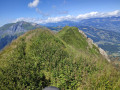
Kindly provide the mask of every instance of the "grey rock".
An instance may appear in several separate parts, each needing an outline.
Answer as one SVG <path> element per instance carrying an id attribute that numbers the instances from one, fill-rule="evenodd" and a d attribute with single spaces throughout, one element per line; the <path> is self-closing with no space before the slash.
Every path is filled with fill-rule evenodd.
<path id="1" fill-rule="evenodd" d="M 90 47 L 91 49 L 93 45 L 94 44 L 92 39 L 91 38 L 87 38 L 87 41 Z"/>
<path id="2" fill-rule="evenodd" d="M 109 61 L 107 62 L 110 62 L 110 58 L 109 60 L 107 53 L 101 48 L 99 48 L 99 52 Z"/>
<path id="3" fill-rule="evenodd" d="M 78 29 L 81 34 L 83 34 L 87 39 L 87 36 L 83 31 Z"/>
<path id="4" fill-rule="evenodd" d="M 50 87 L 46 87 L 42 90 L 61 90 L 56 87 L 52 86 L 51 86 Z"/>

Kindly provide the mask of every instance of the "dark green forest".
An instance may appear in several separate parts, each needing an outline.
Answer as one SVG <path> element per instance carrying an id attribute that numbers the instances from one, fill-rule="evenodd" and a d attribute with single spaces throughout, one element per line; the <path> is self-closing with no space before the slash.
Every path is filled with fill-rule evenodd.
<path id="1" fill-rule="evenodd" d="M 120 88 L 120 73 L 119 68 L 114 67 L 111 63 L 106 60 L 104 56 L 101 55 L 98 49 L 95 45 L 89 46 L 88 42 L 86 37 L 80 33 L 79 34 L 78 28 L 74 27 L 69 27 L 67 26 L 57 33 L 52 32 L 48 29 L 38 29 L 30 31 L 19 37 L 11 43 L 11 44 L 4 48 L 4 50 L 0 52 L 0 90 L 42 90 L 44 87 L 49 86 L 54 86 L 59 88 L 62 90 L 99 90 L 119 90 Z"/>

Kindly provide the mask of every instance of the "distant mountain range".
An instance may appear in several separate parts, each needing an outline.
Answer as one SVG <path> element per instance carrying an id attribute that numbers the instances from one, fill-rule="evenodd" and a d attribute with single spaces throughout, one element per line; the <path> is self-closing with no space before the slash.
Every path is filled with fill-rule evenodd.
<path id="1" fill-rule="evenodd" d="M 120 32 L 120 16 L 118 17 L 110 17 L 98 18 L 84 19 L 78 22 L 70 21 L 63 21 L 55 23 L 51 23 L 43 24 L 45 26 L 49 27 L 53 27 L 62 26 L 63 27 L 67 25 L 68 26 L 78 26 L 76 27 L 81 26 L 91 26 L 96 28 L 103 29 L 110 31 Z"/>
<path id="2" fill-rule="evenodd" d="M 19 21 L 21 22 L 7 24 L 1 27 L 0 28 L 0 51 L 2 49 L 13 40 L 17 38 L 17 37 L 30 30 L 38 28 L 45 28 L 43 26 L 33 23 L 23 22 L 25 21 Z"/>

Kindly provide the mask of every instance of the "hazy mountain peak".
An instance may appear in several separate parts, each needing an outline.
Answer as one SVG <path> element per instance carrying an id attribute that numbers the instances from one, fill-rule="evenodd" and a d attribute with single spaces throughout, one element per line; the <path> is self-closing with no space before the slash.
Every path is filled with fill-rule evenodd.
<path id="1" fill-rule="evenodd" d="M 24 33 L 30 30 L 32 30 L 38 28 L 46 28 L 42 26 L 34 23 L 31 23 L 23 21 L 21 21 L 14 23 L 10 23 L 5 25 L 1 27 L 0 28 L 0 50 L 4 48 L 4 46 L 5 46 L 9 43 L 14 39 Z"/>

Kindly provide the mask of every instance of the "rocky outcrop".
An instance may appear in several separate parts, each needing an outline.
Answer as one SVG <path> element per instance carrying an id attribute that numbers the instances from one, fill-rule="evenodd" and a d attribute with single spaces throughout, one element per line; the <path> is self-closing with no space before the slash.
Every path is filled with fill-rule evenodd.
<path id="1" fill-rule="evenodd" d="M 110 59 L 109 59 L 107 54 L 102 48 L 98 47 L 98 45 L 94 43 L 92 39 L 87 37 L 87 35 L 82 31 L 78 29 L 80 33 L 86 37 L 87 39 L 88 44 L 90 47 L 91 49 L 93 46 L 94 45 L 98 48 L 101 55 L 105 57 L 108 61 L 109 63 L 110 61 Z"/>
<path id="2" fill-rule="evenodd" d="M 83 34 L 87 39 L 87 36 L 83 31 L 78 29 L 81 34 Z"/>
<path id="3" fill-rule="evenodd" d="M 98 48 L 100 53 L 110 62 L 110 59 L 109 59 L 107 54 L 102 48 Z"/>
<path id="4" fill-rule="evenodd" d="M 14 33 L 25 32 L 26 30 L 21 26 L 26 22 L 22 21 L 20 22 L 18 22 L 10 27 L 8 30 L 8 32 Z"/>
<path id="5" fill-rule="evenodd" d="M 92 39 L 88 38 L 87 37 L 87 41 L 90 47 L 91 49 L 93 45 L 94 44 Z"/>
<path id="6" fill-rule="evenodd" d="M 94 44 L 92 39 L 87 37 L 87 35 L 81 30 L 78 31 L 87 38 L 88 43 L 90 47 L 91 49 L 93 45 Z M 95 45 L 95 46 L 99 47 L 96 45 Z"/>

